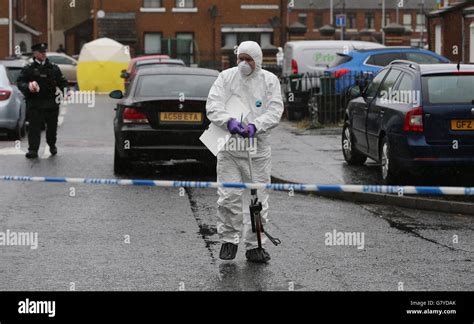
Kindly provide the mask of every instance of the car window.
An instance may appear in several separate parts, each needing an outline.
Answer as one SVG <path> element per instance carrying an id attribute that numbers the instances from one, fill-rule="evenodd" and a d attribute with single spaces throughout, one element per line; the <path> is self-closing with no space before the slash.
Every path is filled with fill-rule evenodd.
<path id="1" fill-rule="evenodd" d="M 406 73 L 403 73 L 401 80 L 398 86 L 398 91 L 411 91 L 415 90 L 414 87 L 414 80 L 412 76 Z"/>
<path id="2" fill-rule="evenodd" d="M 406 53 L 385 53 L 381 54 L 377 54 L 373 55 L 368 59 L 367 64 L 377 66 L 381 66 L 383 67 L 388 65 L 392 62 L 396 60 L 405 60 L 406 58 Z"/>
<path id="3" fill-rule="evenodd" d="M 348 55 L 341 54 L 337 54 L 337 58 L 328 66 L 331 67 L 335 67 L 341 65 L 350 61 L 353 59 L 352 56 Z"/>
<path id="4" fill-rule="evenodd" d="M 380 86 L 385 77 L 389 70 L 390 69 L 385 69 L 387 70 L 383 70 L 379 73 L 377 75 L 373 80 L 368 86 L 366 92 L 365 90 L 365 94 L 367 98 L 371 98 L 375 97 Z"/>
<path id="5" fill-rule="evenodd" d="M 217 77 L 213 76 L 203 75 L 173 74 L 159 74 L 157 75 L 144 75 L 139 77 L 136 91 L 134 93 L 136 97 L 175 97 L 177 98 L 183 94 L 185 98 L 192 97 L 207 97 L 211 88 Z"/>
<path id="6" fill-rule="evenodd" d="M 416 63 L 423 64 L 431 64 L 444 63 L 443 61 L 435 57 L 428 54 L 416 52 L 408 52 L 410 53 L 406 53 L 407 59 L 408 60 Z"/>
<path id="7" fill-rule="evenodd" d="M 474 75 L 440 75 L 423 77 L 423 89 L 424 93 L 423 97 L 426 98 L 429 103 L 434 104 L 464 104 L 471 105 L 474 99 L 473 88 L 474 90 Z"/>
<path id="8" fill-rule="evenodd" d="M 17 82 L 17 80 L 22 70 L 21 68 L 9 67 L 7 67 L 7 74 L 9 79 L 12 84 L 16 84 Z"/>
<path id="9" fill-rule="evenodd" d="M 53 56 L 48 56 L 48 59 L 52 62 L 56 64 L 72 65 L 73 63 L 73 61 L 66 57 L 62 56 L 58 56 L 52 55 Z"/>
<path id="10" fill-rule="evenodd" d="M 399 77 L 402 72 L 399 70 L 395 69 L 391 69 L 384 81 L 380 89 L 379 93 L 379 97 L 384 96 L 389 92 L 393 92 L 394 88 L 395 85 Z M 385 91 L 385 93 L 382 92 Z M 385 98 L 388 99 L 390 98 Z"/>
<path id="11" fill-rule="evenodd" d="M 418 104 L 420 99 L 419 92 L 415 92 L 415 84 L 413 76 L 407 73 L 403 73 L 398 84 L 396 93 L 397 95 L 396 99 L 391 98 L 398 102 L 408 104 Z"/>

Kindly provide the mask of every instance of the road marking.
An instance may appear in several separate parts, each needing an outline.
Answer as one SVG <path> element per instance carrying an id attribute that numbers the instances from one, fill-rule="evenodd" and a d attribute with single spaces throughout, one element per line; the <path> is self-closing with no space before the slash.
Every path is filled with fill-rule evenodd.
<path id="1" fill-rule="evenodd" d="M 12 147 L 10 148 L 6 148 L 0 149 L 0 155 L 6 156 L 17 155 L 23 155 L 26 153 L 20 149 L 19 149 Z"/>
<path id="2" fill-rule="evenodd" d="M 50 145 L 46 144 L 44 151 L 41 157 L 39 158 L 44 159 L 45 159 L 49 157 L 50 155 L 49 150 L 49 146 Z"/>
<path id="3" fill-rule="evenodd" d="M 63 116 L 59 116 L 58 119 L 58 127 L 62 126 L 62 125 L 64 121 L 64 117 Z"/>

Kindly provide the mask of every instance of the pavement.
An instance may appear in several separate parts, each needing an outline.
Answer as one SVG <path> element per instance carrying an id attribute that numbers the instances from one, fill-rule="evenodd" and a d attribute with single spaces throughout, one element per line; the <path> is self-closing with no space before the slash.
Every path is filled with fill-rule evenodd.
<path id="1" fill-rule="evenodd" d="M 38 234 L 38 245 L 36 249 L 25 246 L 0 246 L 0 291 L 176 291 L 180 290 L 217 291 L 396 291 L 401 288 L 407 291 L 473 291 L 474 229 L 473 218 L 465 215 L 423 211 L 377 204 L 357 203 L 307 195 L 290 195 L 285 192 L 272 192 L 270 196 L 270 223 L 266 229 L 283 243 L 277 247 L 267 246 L 272 258 L 266 266 L 247 263 L 242 244 L 234 261 L 223 261 L 218 258 L 220 245 L 216 232 L 216 210 L 217 194 L 215 189 L 190 189 L 183 192 L 173 188 L 129 187 L 51 183 L 0 182 L 0 231 L 34 232 Z M 113 129 L 114 101 L 100 95 L 94 108 L 73 105 L 62 108 L 63 121 L 58 134 L 58 156 L 50 157 L 42 139 L 41 158 L 35 161 L 25 160 L 27 142 L 24 138 L 17 149 L 15 143 L 0 138 L 0 157 L 1 173 L 7 175 L 113 178 Z M 210 170 L 203 165 L 189 162 L 157 165 L 135 165 L 124 178 L 168 180 L 172 179 L 206 181 L 216 181 L 215 170 Z M 365 235 L 363 245 L 340 244 L 326 238 L 335 232 Z M 328 160 L 320 164 L 332 172 L 339 167 Z M 274 162 L 278 168 L 278 150 L 274 148 Z M 331 154 L 338 155 L 335 145 Z M 295 136 L 299 139 L 313 136 Z"/>
<path id="2" fill-rule="evenodd" d="M 363 166 L 350 166 L 344 160 L 341 148 L 341 128 L 335 127 L 312 129 L 302 127 L 303 123 L 297 123 L 282 121 L 279 126 L 272 131 L 271 141 L 272 149 L 272 174 L 274 182 L 297 183 L 305 183 L 325 185 L 383 185 L 380 174 L 380 166 L 369 158 Z M 438 197 L 416 196 L 403 196 L 368 193 L 316 193 L 328 197 L 363 202 L 380 203 L 410 208 L 457 213 L 474 214 L 474 197 L 462 196 Z M 467 173 L 463 170 L 428 170 L 411 178 L 405 185 L 428 186 L 451 186 L 470 187 L 474 186 L 474 172 Z"/>

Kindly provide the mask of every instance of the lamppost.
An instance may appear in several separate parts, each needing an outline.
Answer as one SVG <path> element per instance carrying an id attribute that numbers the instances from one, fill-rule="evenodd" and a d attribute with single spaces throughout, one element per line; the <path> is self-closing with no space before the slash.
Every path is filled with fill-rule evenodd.
<path id="1" fill-rule="evenodd" d="M 382 44 L 385 45 L 385 33 L 384 29 L 386 25 L 386 9 L 385 0 L 382 0 Z"/>
<path id="2" fill-rule="evenodd" d="M 12 56 L 13 56 L 14 53 L 13 52 L 14 37 L 13 30 L 13 0 L 9 0 L 9 55 Z"/>

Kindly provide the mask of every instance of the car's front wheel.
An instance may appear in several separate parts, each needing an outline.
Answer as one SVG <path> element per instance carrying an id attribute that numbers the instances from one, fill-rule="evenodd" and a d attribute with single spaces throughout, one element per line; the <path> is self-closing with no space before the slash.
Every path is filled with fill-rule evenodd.
<path id="1" fill-rule="evenodd" d="M 116 147 L 115 149 L 114 156 L 114 173 L 117 175 L 121 175 L 127 173 L 129 170 L 131 165 L 129 160 L 120 156 L 118 151 Z"/>
<path id="2" fill-rule="evenodd" d="M 361 165 L 365 163 L 367 159 L 367 157 L 358 151 L 354 146 L 352 131 L 350 123 L 346 121 L 343 128 L 342 137 L 342 149 L 345 160 L 348 164 L 353 165 Z"/>
<path id="3" fill-rule="evenodd" d="M 393 154 L 387 136 L 385 136 L 381 142 L 380 156 L 381 166 L 381 173 L 382 179 L 386 185 L 395 184 L 401 181 L 401 173 L 398 165 L 393 157 Z"/>

